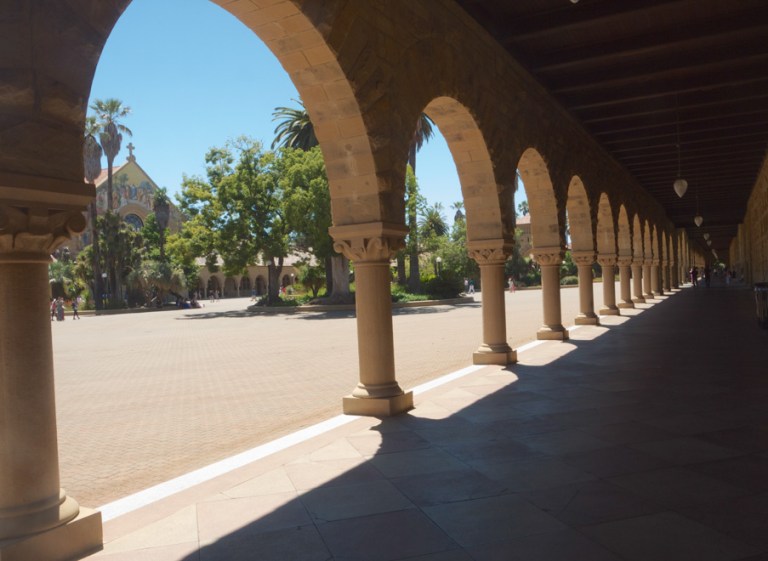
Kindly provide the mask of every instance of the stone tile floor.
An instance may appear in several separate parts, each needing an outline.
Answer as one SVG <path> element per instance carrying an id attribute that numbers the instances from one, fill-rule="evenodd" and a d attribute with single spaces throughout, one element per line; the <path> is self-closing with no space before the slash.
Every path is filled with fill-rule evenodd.
<path id="1" fill-rule="evenodd" d="M 506 367 L 485 367 L 417 396 L 414 411 L 392 419 L 361 418 L 217 478 L 105 523 L 105 549 L 90 558 L 96 561 L 382 560 L 445 561 L 768 561 L 768 332 L 755 327 L 751 292 L 743 289 L 686 289 L 658 299 L 620 317 L 602 317 L 603 326 L 578 328 L 568 343 L 546 342 L 520 353 L 520 363 Z"/>

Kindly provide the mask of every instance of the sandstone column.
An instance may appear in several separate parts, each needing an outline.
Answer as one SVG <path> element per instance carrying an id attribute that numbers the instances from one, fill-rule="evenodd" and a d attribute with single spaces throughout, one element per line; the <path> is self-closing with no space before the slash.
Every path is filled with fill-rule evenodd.
<path id="1" fill-rule="evenodd" d="M 517 361 L 516 352 L 508 345 L 506 334 L 505 295 L 504 264 L 507 256 L 511 251 L 512 244 L 503 240 L 481 240 L 467 243 L 469 256 L 477 262 L 480 267 L 481 274 L 483 331 L 483 341 L 478 350 L 473 353 L 473 364 L 491 364 L 504 365 Z"/>
<path id="2" fill-rule="evenodd" d="M 672 287 L 671 276 L 671 268 L 669 262 L 665 261 L 663 265 L 662 272 L 662 289 L 667 292 L 671 292 Z"/>
<path id="3" fill-rule="evenodd" d="M 618 303 L 617 308 L 634 308 L 634 304 L 631 295 L 631 268 L 632 258 L 627 256 L 621 256 L 618 258 L 618 262 L 620 273 L 620 282 L 621 302 Z"/>
<path id="4" fill-rule="evenodd" d="M 603 255 L 598 255 L 597 259 L 602 269 L 603 287 L 603 307 L 598 311 L 602 315 L 619 315 L 620 313 L 616 304 L 615 291 L 615 274 L 616 256 L 612 254 L 605 254 Z"/>
<path id="5" fill-rule="evenodd" d="M 662 295 L 664 294 L 663 290 L 661 286 L 661 271 L 660 260 L 654 258 L 651 265 L 651 291 L 654 296 Z"/>
<path id="6" fill-rule="evenodd" d="M 670 268 L 671 280 L 671 288 L 678 289 L 680 288 L 680 284 L 679 265 L 676 263 L 672 263 Z"/>
<path id="7" fill-rule="evenodd" d="M 533 248 L 532 253 L 536 262 L 540 265 L 541 271 L 542 293 L 544 324 L 537 332 L 537 338 L 541 340 L 568 340 L 568 332 L 562 324 L 561 315 L 560 286 L 560 267 L 563 257 L 563 250 L 557 246 L 547 248 Z"/>
<path id="8" fill-rule="evenodd" d="M 579 285 L 579 291 L 580 313 L 575 319 L 575 325 L 599 325 L 599 320 L 594 311 L 594 295 L 592 266 L 595 261 L 595 255 L 593 251 L 572 251 L 572 257 L 577 266 Z"/>
<path id="9" fill-rule="evenodd" d="M 634 304 L 641 303 L 645 303 L 646 301 L 643 294 L 643 262 L 641 258 L 640 260 L 633 260 L 631 266 L 632 276 L 633 294 L 634 296 L 632 300 Z"/>
<path id="10" fill-rule="evenodd" d="M 51 252 L 74 233 L 83 231 L 86 221 L 81 211 L 55 211 L 44 206 L 34 207 L 0 205 L 0 328 L 0 476 L 0 558 L 4 560 L 27 559 L 67 559 L 93 551 L 101 547 L 101 518 L 99 513 L 83 509 L 60 488 L 49 297 L 48 267 Z"/>
<path id="11" fill-rule="evenodd" d="M 390 260 L 401 246 L 408 229 L 401 225 L 381 223 L 370 223 L 333 227 L 329 230 L 334 240 L 334 248 L 355 264 L 356 306 L 359 364 L 359 383 L 350 396 L 343 397 L 343 410 L 345 414 L 378 416 L 391 416 L 413 408 L 413 394 L 402 390 L 395 377 L 394 351 L 392 317 Z"/>
<path id="12" fill-rule="evenodd" d="M 654 298 L 652 287 L 652 259 L 648 259 L 643 261 L 642 267 L 643 289 L 643 295 L 646 300 Z"/>

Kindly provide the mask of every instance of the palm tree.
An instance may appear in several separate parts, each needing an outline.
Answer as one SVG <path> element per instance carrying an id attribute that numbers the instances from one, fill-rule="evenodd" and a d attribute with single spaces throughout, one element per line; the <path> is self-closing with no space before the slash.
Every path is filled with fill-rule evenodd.
<path id="1" fill-rule="evenodd" d="M 86 182 L 93 184 L 101 172 L 101 166 L 102 148 L 95 137 L 100 128 L 94 115 L 86 118 L 84 148 L 84 171 Z M 93 292 L 96 309 L 101 309 L 102 305 L 101 294 L 103 293 L 101 273 L 96 199 L 89 204 L 89 212 L 91 227 L 91 231 L 93 263 Z"/>
<path id="2" fill-rule="evenodd" d="M 434 131 L 433 127 L 434 123 L 429 116 L 422 112 L 419 117 L 409 149 L 408 163 L 411 167 L 414 173 L 416 172 L 416 154 L 421 149 L 425 142 L 428 142 L 434 135 Z"/>
<path id="3" fill-rule="evenodd" d="M 314 127 L 302 101 L 293 99 L 293 101 L 299 104 L 301 108 L 283 107 L 277 107 L 273 113 L 273 121 L 280 119 L 281 120 L 274 131 L 275 138 L 271 146 L 272 150 L 277 146 L 300 149 L 307 151 L 319 144 L 315 134 Z"/>
<path id="4" fill-rule="evenodd" d="M 131 113 L 130 107 L 123 105 L 123 101 L 113 98 L 104 100 L 96 99 L 90 107 L 96 113 L 99 129 L 99 140 L 107 160 L 107 168 L 108 172 L 107 179 L 107 210 L 111 212 L 113 204 L 112 191 L 113 182 L 112 177 L 114 160 L 120 150 L 124 133 L 131 137 L 133 132 L 119 121 Z"/>
<path id="5" fill-rule="evenodd" d="M 409 246 L 409 289 L 414 293 L 419 291 L 420 287 L 419 254 L 419 250 L 417 226 L 419 204 L 415 201 L 406 206 L 408 226 L 412 240 Z M 434 135 L 433 122 L 425 113 L 421 113 L 418 120 L 409 148 L 408 163 L 414 175 L 416 170 L 416 155 L 423 145 Z M 418 187 L 414 179 L 414 185 L 410 186 L 416 191 L 408 195 L 418 197 Z M 408 180 L 406 180 L 406 192 L 409 192 Z"/>
<path id="6" fill-rule="evenodd" d="M 451 209 L 455 210 L 454 218 L 454 222 L 461 221 L 459 220 L 464 220 L 465 216 L 463 211 L 464 209 L 464 205 L 463 201 L 458 201 L 451 204 Z"/>
<path id="7" fill-rule="evenodd" d="M 425 209 L 419 222 L 419 226 L 423 235 L 428 236 L 441 237 L 447 234 L 448 228 L 442 213 L 443 209 L 442 203 L 438 202 L 433 205 Z"/>
<path id="8" fill-rule="evenodd" d="M 132 137 L 132 131 L 119 121 L 130 114 L 131 109 L 120 100 L 113 98 L 104 100 L 96 99 L 90 107 L 96 113 L 99 129 L 99 140 L 107 160 L 107 213 L 111 213 L 113 206 L 113 166 L 114 160 L 120 150 L 124 133 Z M 112 293 L 112 302 L 117 303 L 120 290 L 117 271 L 113 268 L 109 271 Z"/>

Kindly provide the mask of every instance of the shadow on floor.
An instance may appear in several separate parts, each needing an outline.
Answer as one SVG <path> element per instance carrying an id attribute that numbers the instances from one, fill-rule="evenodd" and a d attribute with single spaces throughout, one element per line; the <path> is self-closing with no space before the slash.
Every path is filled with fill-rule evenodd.
<path id="1" fill-rule="evenodd" d="M 569 342 L 538 347 L 504 370 L 487 370 L 465 377 L 426 399 L 412 413 L 381 421 L 369 431 L 354 434 L 275 471 L 267 492 L 253 480 L 196 505 L 200 548 L 184 561 L 297 560 L 544 561 L 715 561 L 768 559 L 768 334 L 755 326 L 749 291 L 687 289 L 645 309 L 642 313 L 590 340 L 590 329 L 579 330 Z"/>

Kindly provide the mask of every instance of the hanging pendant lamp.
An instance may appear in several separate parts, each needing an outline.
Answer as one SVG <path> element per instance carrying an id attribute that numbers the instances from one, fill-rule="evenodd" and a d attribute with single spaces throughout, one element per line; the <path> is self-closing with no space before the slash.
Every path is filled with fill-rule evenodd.
<path id="1" fill-rule="evenodd" d="M 699 202 L 698 191 L 697 189 L 696 196 L 696 214 L 694 218 L 694 222 L 697 227 L 700 227 L 703 222 L 703 218 L 700 213 L 699 210 Z"/>

